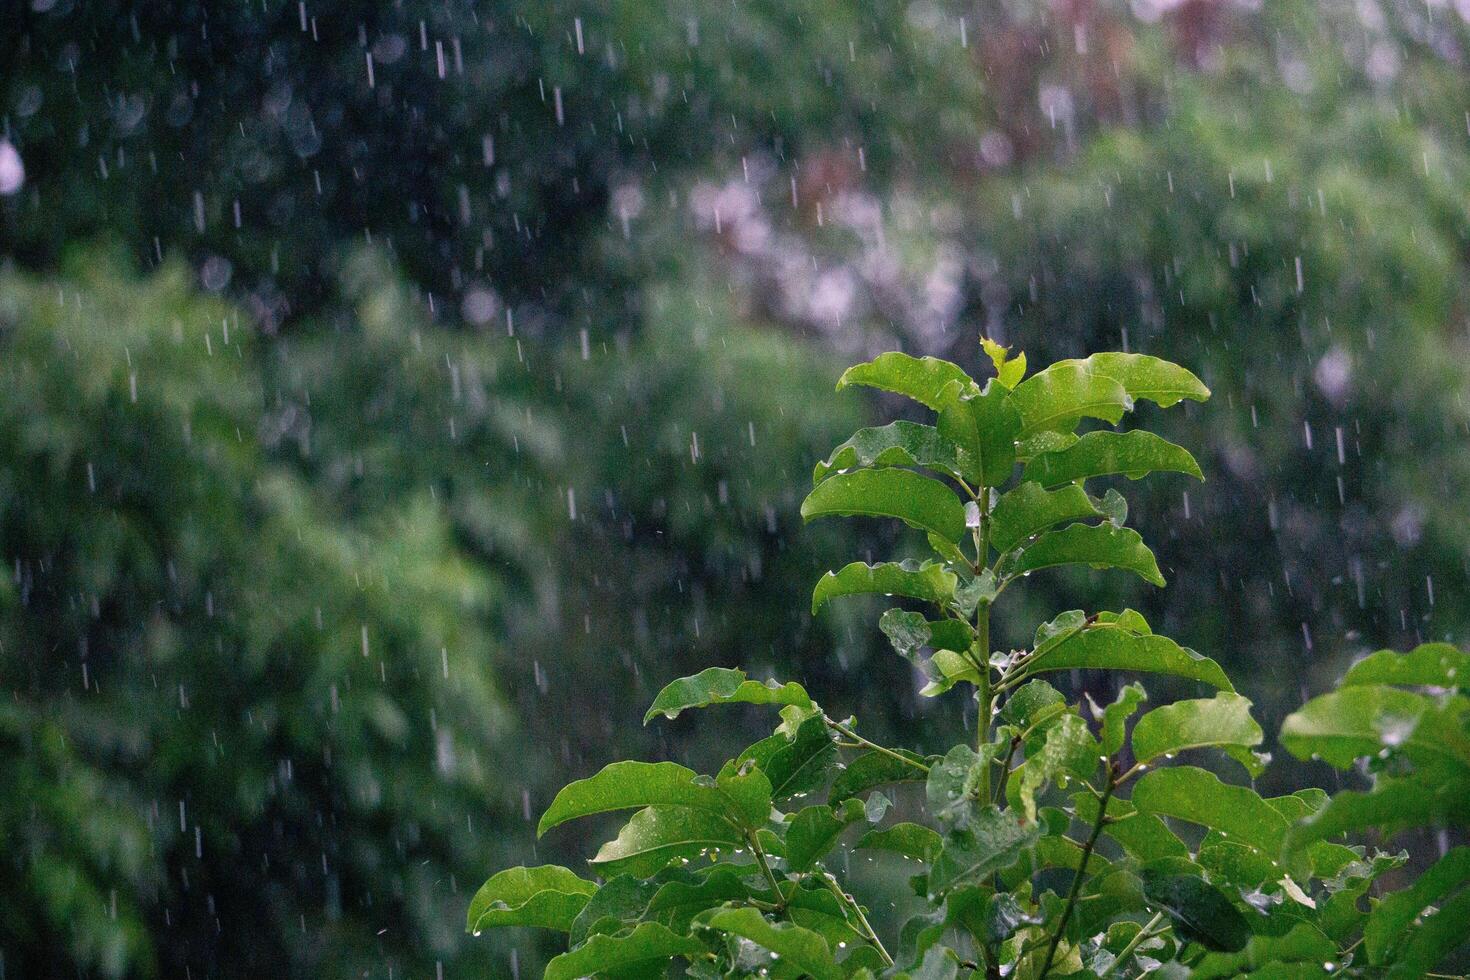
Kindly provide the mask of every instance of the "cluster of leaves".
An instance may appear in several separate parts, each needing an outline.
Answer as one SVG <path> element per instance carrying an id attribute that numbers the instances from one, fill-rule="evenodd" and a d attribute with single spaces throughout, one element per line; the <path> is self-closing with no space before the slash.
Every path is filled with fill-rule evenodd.
<path id="1" fill-rule="evenodd" d="M 1254 779 L 1266 766 L 1262 730 L 1218 664 L 1152 631 L 1138 611 L 1068 611 L 1039 626 L 1030 650 L 992 651 L 988 637 L 992 605 L 1030 572 L 1066 564 L 1125 570 L 1162 586 L 1157 560 L 1127 521 L 1127 505 L 1119 492 L 1088 493 L 1088 479 L 1170 472 L 1202 477 L 1190 452 L 1142 429 L 1075 431 L 1085 418 L 1116 425 L 1142 399 L 1166 407 L 1210 395 L 1190 371 L 1147 355 L 1112 353 L 1059 362 L 1027 378 L 1025 358 L 985 341 L 996 374 L 983 387 L 952 363 L 891 352 L 847 371 L 838 386 L 865 385 L 908 396 L 936 413 L 934 426 L 902 421 L 859 431 L 818 466 L 802 514 L 894 517 L 926 534 L 934 560 L 851 564 L 817 582 L 813 609 L 839 596 L 874 593 L 916 600 L 927 612 L 889 609 L 879 623 L 896 651 L 927 674 L 929 696 L 964 685 L 979 701 L 978 739 L 935 756 L 877 744 L 822 709 L 799 684 L 756 681 L 737 669 L 713 668 L 668 684 L 644 719 L 728 702 L 778 706 L 781 725 L 708 777 L 673 763 L 618 762 L 563 789 L 540 820 L 539 833 L 581 816 L 631 809 L 638 811 L 590 861 L 601 885 L 560 867 L 514 868 L 492 876 L 471 902 L 467 927 L 535 926 L 568 932 L 571 949 L 548 964 L 546 977 L 661 975 L 678 959 L 692 976 L 1005 977 L 1422 975 L 1461 941 L 1470 851 L 1454 851 L 1409 889 L 1362 909 L 1368 887 L 1407 858 L 1340 843 L 1344 831 L 1450 818 L 1470 784 L 1463 698 L 1405 692 L 1403 685 L 1453 689 L 1467 658 L 1444 645 L 1376 655 L 1353 669 L 1341 691 L 1308 703 L 1281 734 L 1287 749 L 1345 767 L 1370 756 L 1380 773 L 1373 792 L 1332 797 L 1317 789 L 1269 799 L 1204 767 L 1168 764 L 1178 754 L 1210 749 Z M 903 926 L 892 950 L 828 860 L 845 837 L 854 849 L 899 854 L 917 869 L 910 883 L 929 908 Z M 1081 668 L 1172 675 L 1212 692 L 1140 713 L 1149 696 L 1138 682 L 1126 684 L 1113 704 L 1071 703 L 1045 676 Z M 924 821 L 889 820 L 905 783 L 923 786 Z"/>

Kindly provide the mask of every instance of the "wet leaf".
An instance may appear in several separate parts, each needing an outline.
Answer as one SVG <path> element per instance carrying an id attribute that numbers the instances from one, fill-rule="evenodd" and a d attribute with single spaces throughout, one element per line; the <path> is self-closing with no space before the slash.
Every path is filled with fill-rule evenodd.
<path id="1" fill-rule="evenodd" d="M 959 541 L 966 531 L 964 506 L 954 492 L 938 480 L 908 470 L 886 468 L 874 470 L 861 470 L 833 475 L 813 489 L 801 506 L 802 518 L 807 521 L 828 516 L 860 516 L 896 518 L 915 528 L 930 531 L 950 541 Z"/>

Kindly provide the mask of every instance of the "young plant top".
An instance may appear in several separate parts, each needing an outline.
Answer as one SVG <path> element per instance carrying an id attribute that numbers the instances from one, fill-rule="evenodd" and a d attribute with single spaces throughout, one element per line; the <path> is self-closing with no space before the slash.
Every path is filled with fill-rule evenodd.
<path id="1" fill-rule="evenodd" d="M 1408 860 L 1352 841 L 1366 831 L 1380 843 L 1398 829 L 1470 822 L 1470 744 L 1463 687 L 1470 658 L 1447 644 L 1427 644 L 1404 656 L 1385 650 L 1356 664 L 1336 691 L 1313 700 L 1285 721 L 1279 741 L 1288 752 L 1363 772 L 1366 791 L 1307 791 L 1266 799 L 1242 783 L 1265 768 L 1262 730 L 1217 663 L 1159 634 L 1134 610 L 1068 610 L 1037 626 L 1030 650 L 994 651 L 989 637 L 992 605 L 1032 573 L 1064 564 L 1119 570 L 1163 587 L 1164 579 L 1116 487 L 1091 493 L 1088 481 L 1163 473 L 1203 479 L 1191 452 L 1141 428 L 1111 429 L 1144 400 L 1165 408 L 1210 394 L 1189 370 L 1144 354 L 1104 353 L 1056 363 L 1028 377 L 1026 358 L 983 340 L 994 374 L 982 384 L 947 361 L 890 353 L 846 371 L 837 387 L 868 386 L 909 397 L 934 413 L 933 425 L 902 421 L 859 431 L 816 466 L 803 517 L 854 516 L 897 518 L 926 537 L 932 560 L 850 564 L 819 579 L 812 611 L 844 595 L 877 594 L 908 600 L 878 621 L 896 652 L 925 673 L 929 697 L 959 688 L 978 701 L 977 739 L 939 754 L 875 744 L 853 718 L 833 718 L 798 684 L 750 679 L 739 669 L 712 668 L 664 687 L 644 720 L 727 702 L 775 706 L 781 724 L 709 776 L 670 762 L 618 762 L 561 790 L 540 820 L 538 834 L 580 817 L 623 809 L 636 812 L 590 862 L 591 879 L 561 867 L 512 868 L 490 878 L 469 905 L 468 930 L 525 925 L 567 933 L 568 951 L 548 962 L 546 978 L 661 977 L 676 969 L 694 977 L 873 978 L 1338 977 L 1424 977 L 1455 952 L 1470 924 L 1470 848 L 1454 848 L 1401 891 L 1384 893 L 1379 878 Z M 886 943 L 831 859 L 839 846 L 907 858 L 912 889 L 926 907 Z M 1203 696 L 1153 707 L 1141 682 L 1128 682 L 1110 705 L 1069 701 L 1047 678 L 1082 668 L 1181 678 Z M 893 820 L 890 796 L 902 782 L 922 786 L 923 820 Z"/>

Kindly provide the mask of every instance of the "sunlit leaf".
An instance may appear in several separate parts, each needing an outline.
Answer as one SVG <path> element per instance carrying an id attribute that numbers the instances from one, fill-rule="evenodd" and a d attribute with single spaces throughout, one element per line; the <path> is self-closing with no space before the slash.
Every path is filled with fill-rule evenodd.
<path id="1" fill-rule="evenodd" d="M 896 421 L 885 426 L 860 429 L 849 439 L 835 448 L 826 461 L 817 463 L 813 472 L 814 485 L 840 471 L 858 467 L 888 466 L 919 467 L 949 474 L 959 474 L 961 470 L 957 447 L 932 426 L 908 421 Z"/>
<path id="2" fill-rule="evenodd" d="M 1212 773 L 1193 767 L 1182 766 L 1147 772 L 1136 783 L 1130 801 L 1139 810 L 1183 820 L 1223 832 L 1231 838 L 1249 844 L 1271 856 L 1279 853 L 1288 828 L 1287 820 L 1249 788 L 1224 783 Z"/>
<path id="3" fill-rule="evenodd" d="M 670 719 L 676 718 L 684 709 L 730 703 L 793 705 L 810 708 L 813 704 L 803 687 L 795 682 L 781 684 L 748 680 L 743 670 L 712 667 L 694 675 L 677 679 L 663 688 L 644 717 L 644 724 L 661 714 Z"/>
<path id="4" fill-rule="evenodd" d="M 1148 431 L 1136 430 L 1125 432 L 1100 430 L 1083 434 L 1078 442 L 1065 449 L 1036 456 L 1025 467 L 1022 479 L 1036 482 L 1045 487 L 1054 487 L 1085 479 L 1113 475 L 1122 475 L 1135 480 L 1154 472 L 1174 472 L 1186 474 L 1202 480 L 1203 476 L 1195 459 L 1188 451 Z"/>
<path id="5" fill-rule="evenodd" d="M 613 973 L 638 969 L 648 970 L 659 963 L 680 956 L 697 956 L 704 950 L 704 945 L 692 937 L 679 935 L 660 923 L 644 922 L 626 934 L 614 935 L 599 934 L 591 936 L 586 943 L 574 950 L 553 958 L 546 965 L 542 980 L 575 980 L 601 973 Z"/>
<path id="6" fill-rule="evenodd" d="M 1263 742 L 1263 731 L 1250 715 L 1251 701 L 1237 694 L 1224 692 L 1212 698 L 1181 701 L 1154 709 L 1141 717 L 1133 729 L 1132 746 L 1136 762 L 1148 762 L 1162 755 L 1208 746 L 1230 746 L 1249 749 Z M 1259 768 L 1251 764 L 1251 776 L 1259 775 Z"/>
<path id="7" fill-rule="evenodd" d="M 1233 687 L 1217 663 L 1163 636 L 1138 634 L 1116 625 L 1105 625 L 1100 622 L 1075 634 L 1025 665 L 1025 674 L 1074 669 L 1106 669 L 1169 674 L 1203 682 L 1222 690 L 1233 691 Z"/>
<path id="8" fill-rule="evenodd" d="M 1101 516 L 1100 511 L 1080 486 L 1069 485 L 1054 491 L 1045 490 L 1040 484 L 1027 480 L 1001 496 L 992 511 L 990 525 L 990 544 L 999 552 L 1003 554 L 1033 535 L 1059 523 Z"/>
<path id="9" fill-rule="evenodd" d="M 958 541 L 966 532 L 964 506 L 954 492 L 938 480 L 904 469 L 885 468 L 874 470 L 860 470 L 834 475 L 814 488 L 801 505 L 802 519 L 809 520 L 829 516 L 861 516 L 897 518 L 916 528 L 933 532 L 950 541 Z"/>
<path id="10" fill-rule="evenodd" d="M 634 761 L 624 761 L 611 764 L 592 777 L 571 783 L 561 789 L 538 823 L 538 835 L 568 820 L 603 812 L 657 805 L 694 807 L 722 814 L 731 809 L 731 800 L 708 780 L 704 780 L 691 770 L 671 762 L 649 763 Z"/>
<path id="11" fill-rule="evenodd" d="M 816 612 L 830 599 L 857 594 L 898 595 L 944 605 L 953 598 L 958 579 L 940 563 L 905 561 L 871 565 L 861 562 L 854 562 L 835 572 L 828 572 L 818 582 L 813 592 L 812 613 Z"/>
<path id="12" fill-rule="evenodd" d="M 960 384 L 953 384 L 942 392 L 936 429 L 960 450 L 961 474 L 976 487 L 1001 485 L 1010 477 L 1015 461 L 1015 442 L 1021 420 L 1008 399 L 1009 391 L 998 385 L 988 385 L 983 393 L 976 393 Z"/>
<path id="13" fill-rule="evenodd" d="M 744 837 L 729 822 L 708 811 L 676 806 L 653 806 L 638 811 L 624 826 L 615 839 L 604 844 L 591 862 L 602 876 L 624 873 L 646 878 L 676 858 L 690 858 L 715 849 L 732 850 L 744 845 Z"/>
<path id="14" fill-rule="evenodd" d="M 1152 401 L 1164 407 L 1169 407 L 1184 399 L 1203 402 L 1210 397 L 1210 391 L 1194 374 L 1176 364 L 1144 354 L 1116 352 L 1099 352 L 1081 361 L 1093 371 L 1119 381 L 1133 398 Z"/>
<path id="15" fill-rule="evenodd" d="M 1354 664 L 1341 682 L 1341 686 L 1370 685 L 1391 685 L 1450 688 L 1470 686 L 1470 655 L 1447 643 L 1426 643 L 1409 652 L 1401 654 L 1392 650 L 1381 650 Z"/>
<path id="16" fill-rule="evenodd" d="M 504 870 L 491 877 L 474 895 L 467 913 L 467 932 L 476 933 L 485 928 L 504 926 L 529 926 L 566 931 L 597 888 L 595 883 L 582 879 L 566 868 L 552 865 L 530 868 L 518 867 Z"/>
<path id="17" fill-rule="evenodd" d="M 1147 699 L 1146 690 L 1138 683 L 1130 683 L 1122 688 L 1114 702 L 1104 707 L 1100 750 L 1103 755 L 1113 756 L 1121 749 L 1125 739 L 1127 721 Z"/>
<path id="18" fill-rule="evenodd" d="M 940 408 L 940 392 L 952 382 L 957 382 L 969 389 L 979 390 L 973 381 L 958 365 L 932 357 L 917 358 L 898 352 L 889 352 L 880 355 L 872 361 L 853 366 L 845 371 L 837 383 L 838 391 L 853 385 L 862 385 L 904 395 L 932 409 Z"/>
<path id="19" fill-rule="evenodd" d="M 996 371 L 996 380 L 1003 388 L 1012 389 L 1024 376 L 1027 364 L 1026 354 L 1022 352 L 1013 357 L 1009 356 L 1009 347 L 1003 346 L 990 338 L 982 337 L 980 342 L 983 350 L 990 359 Z"/>
<path id="20" fill-rule="evenodd" d="M 1154 585 L 1163 586 L 1165 582 L 1154 557 L 1137 532 L 1110 524 L 1088 525 L 1078 523 L 1060 530 L 1047 532 L 1021 551 L 1010 568 L 1011 573 L 1022 573 L 1065 564 L 1085 564 L 1095 568 L 1117 568 L 1133 572 Z"/>
<path id="21" fill-rule="evenodd" d="M 1098 418 L 1114 424 L 1132 407 L 1132 399 L 1123 385 L 1076 362 L 1059 362 L 1035 374 L 1018 384 L 1010 394 L 1010 402 L 1020 416 L 1021 427 L 1016 439 L 1024 440 L 1042 431 L 1071 431 L 1082 417 Z"/>

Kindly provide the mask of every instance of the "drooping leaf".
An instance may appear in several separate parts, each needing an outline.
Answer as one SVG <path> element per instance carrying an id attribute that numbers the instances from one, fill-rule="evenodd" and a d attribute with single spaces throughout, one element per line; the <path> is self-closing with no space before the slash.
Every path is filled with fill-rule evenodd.
<path id="1" fill-rule="evenodd" d="M 691 936 L 679 935 L 658 922 L 644 922 L 626 934 L 618 935 L 595 934 L 578 948 L 553 958 L 546 965 L 542 980 L 575 980 L 601 973 L 613 974 L 638 968 L 647 969 L 678 956 L 698 956 L 704 949 L 703 943 Z"/>
<path id="2" fill-rule="evenodd" d="M 1411 928 L 1398 948 L 1393 966 L 1388 975 L 1395 980 L 1416 980 L 1433 970 L 1454 951 L 1470 940 L 1464 924 L 1470 920 L 1470 889 L 1463 889 L 1438 907 L 1432 916 L 1428 916 Z"/>
<path id="3" fill-rule="evenodd" d="M 1023 480 L 1036 482 L 1045 487 L 1056 487 L 1078 480 L 1111 475 L 1122 475 L 1135 480 L 1154 472 L 1178 472 L 1203 480 L 1203 475 L 1195 459 L 1187 450 L 1145 430 L 1122 432 L 1100 430 L 1083 434 L 1078 442 L 1064 449 L 1036 456 L 1024 467 Z"/>
<path id="4" fill-rule="evenodd" d="M 1100 751 L 1103 755 L 1113 756 L 1120 750 L 1125 740 L 1127 721 L 1147 699 L 1146 690 L 1138 683 L 1130 683 L 1122 688 L 1114 702 L 1104 708 Z"/>
<path id="5" fill-rule="evenodd" d="M 1182 820 L 1217 830 L 1273 856 L 1279 853 L 1288 828 L 1287 820 L 1249 788 L 1224 783 L 1212 773 L 1195 767 L 1182 766 L 1151 771 L 1143 775 L 1134 787 L 1130 802 L 1140 810 Z"/>
<path id="6" fill-rule="evenodd" d="M 1425 871 L 1407 888 L 1384 896 L 1369 915 L 1363 931 L 1364 948 L 1371 964 L 1382 965 L 1389 962 L 1389 953 L 1415 921 L 1425 914 L 1426 910 L 1441 904 L 1446 896 L 1470 884 L 1470 847 L 1459 847 L 1451 850 Z"/>
<path id="7" fill-rule="evenodd" d="M 1095 526 L 1077 523 L 1060 530 L 1045 532 L 1032 544 L 1020 551 L 1010 570 L 1014 573 L 1022 573 L 1065 564 L 1085 564 L 1095 568 L 1117 568 L 1131 571 L 1154 585 L 1161 586 L 1165 584 L 1154 557 L 1137 532 L 1107 523 Z"/>
<path id="8" fill-rule="evenodd" d="M 927 777 L 926 769 L 938 761 L 938 757 L 924 757 L 910 751 L 900 749 L 895 751 L 907 761 L 901 761 L 886 753 L 872 751 L 856 757 L 835 779 L 829 791 L 829 800 L 833 805 L 879 786 L 899 782 L 924 781 Z"/>
<path id="9" fill-rule="evenodd" d="M 824 938 L 811 930 L 789 923 L 776 924 L 769 921 L 756 908 L 744 907 L 719 910 L 704 920 L 708 926 L 750 940 L 817 980 L 841 980 L 846 974 L 833 958 L 830 948 Z"/>
<path id="10" fill-rule="evenodd" d="M 697 674 L 677 679 L 663 688 L 644 717 L 644 723 L 661 714 L 669 719 L 676 718 L 684 709 L 731 703 L 794 705 L 809 708 L 812 703 L 804 688 L 795 682 L 779 683 L 747 680 L 744 670 L 711 667 Z"/>
<path id="11" fill-rule="evenodd" d="M 905 469 L 884 468 L 835 474 L 814 488 L 801 505 L 801 516 L 807 521 L 828 516 L 863 516 L 896 518 L 915 528 L 930 531 L 950 541 L 958 541 L 966 532 L 964 506 L 952 490 L 940 481 Z"/>
<path id="12" fill-rule="evenodd" d="M 648 877 L 676 858 L 690 858 L 715 849 L 732 850 L 744 845 L 744 837 L 729 822 L 707 811 L 677 806 L 652 806 L 638 811 L 624 826 L 615 839 L 603 845 L 591 862 L 602 875 L 630 874 L 639 877 Z"/>
<path id="13" fill-rule="evenodd" d="M 976 489 L 1001 485 L 1009 479 L 1015 462 L 1015 440 L 1020 428 L 1020 419 L 1009 399 L 1009 391 L 997 384 L 988 385 L 980 394 L 956 382 L 941 392 L 937 428 L 939 433 L 959 449 L 961 473 Z"/>
<path id="14" fill-rule="evenodd" d="M 931 357 L 916 358 L 899 352 L 887 352 L 868 362 L 848 368 L 837 382 L 837 391 L 856 384 L 872 387 L 906 396 L 932 409 L 940 408 L 940 392 L 953 381 L 978 391 L 974 381 L 958 366 L 950 362 Z"/>
<path id="15" fill-rule="evenodd" d="M 961 819 L 972 810 L 976 802 L 975 793 L 983 772 L 980 766 L 991 764 L 962 743 L 956 745 L 930 770 L 926 783 L 926 797 L 931 815 L 942 821 L 949 822 Z"/>
<path id="16" fill-rule="evenodd" d="M 918 467 L 948 474 L 960 474 L 960 463 L 957 447 L 932 426 L 908 421 L 896 421 L 885 426 L 860 429 L 849 439 L 835 448 L 826 461 L 817 463 L 813 472 L 813 485 L 817 484 L 840 471 L 854 468 L 882 466 Z"/>
<path id="17" fill-rule="evenodd" d="M 1004 494 L 997 500 L 991 516 L 990 529 L 990 544 L 1003 554 L 1033 535 L 1062 522 L 1101 516 L 1100 511 L 1080 486 L 1069 485 L 1051 492 L 1029 479 Z"/>
<path id="18" fill-rule="evenodd" d="M 1132 407 L 1133 401 L 1124 386 L 1116 380 L 1095 372 L 1078 362 L 1057 362 L 1020 383 L 1010 392 L 1010 402 L 1020 416 L 1021 427 L 1016 439 L 1024 440 L 1042 431 L 1070 432 L 1082 417 L 1098 418 L 1114 424 Z"/>
<path id="19" fill-rule="evenodd" d="M 930 644 L 932 639 L 932 630 L 926 618 L 920 613 L 910 612 L 895 608 L 885 611 L 879 621 L 879 628 L 888 638 L 896 653 L 917 665 L 921 650 Z"/>
<path id="20" fill-rule="evenodd" d="M 871 849 L 895 852 L 925 862 L 932 861 L 942 844 L 941 836 L 930 828 L 915 823 L 900 823 L 885 829 L 869 831 L 859 839 L 855 847 L 859 849 Z"/>
<path id="21" fill-rule="evenodd" d="M 1470 701 L 1459 695 L 1442 700 L 1382 685 L 1362 685 L 1342 688 L 1313 699 L 1284 720 L 1280 735 L 1281 744 L 1300 759 L 1316 755 L 1338 768 L 1349 768 L 1357 758 L 1372 756 L 1387 750 L 1410 760 L 1417 766 L 1470 777 L 1470 736 L 1463 725 Z"/>
<path id="22" fill-rule="evenodd" d="M 861 562 L 853 562 L 838 571 L 826 573 L 818 582 L 813 593 L 812 610 L 814 614 L 827 602 L 834 598 L 858 594 L 898 595 L 942 605 L 953 598 L 958 579 L 940 563 L 905 561 L 871 565 Z"/>
<path id="23" fill-rule="evenodd" d="M 598 813 L 656 805 L 667 805 L 693 807 L 724 815 L 732 809 L 731 800 L 707 779 L 703 781 L 691 770 L 671 762 L 652 763 L 625 761 L 610 764 L 594 776 L 568 784 L 558 793 L 538 824 L 538 836 L 550 829 L 569 820 Z"/>
<path id="24" fill-rule="evenodd" d="M 716 787 L 734 803 L 732 814 L 743 827 L 754 828 L 763 826 L 770 816 L 773 793 L 773 789 L 765 771 L 752 761 L 742 765 L 727 763 L 716 777 Z"/>
<path id="25" fill-rule="evenodd" d="M 978 881 L 989 875 L 1012 866 L 1037 839 L 1039 832 L 1036 824 L 1023 825 L 1011 812 L 989 805 L 960 821 L 945 834 L 942 847 L 929 878 L 930 888 L 937 894 L 942 894 L 960 885 Z"/>
<path id="26" fill-rule="evenodd" d="M 1381 650 L 1354 664 L 1341 682 L 1341 686 L 1372 685 L 1389 685 L 1452 688 L 1470 686 L 1470 655 L 1447 643 L 1426 643 L 1409 652 L 1401 654 L 1392 650 Z"/>
<path id="27" fill-rule="evenodd" d="M 1179 365 L 1148 355 L 1118 352 L 1098 352 L 1082 361 L 1094 372 L 1116 380 L 1122 384 L 1132 398 L 1152 401 L 1163 407 L 1169 407 L 1184 399 L 1202 402 L 1210 398 L 1210 391 L 1195 375 Z"/>
<path id="28" fill-rule="evenodd" d="M 600 933 L 618 933 L 636 924 L 644 916 L 648 904 L 660 887 L 657 881 L 644 879 L 628 874 L 618 874 L 610 877 L 590 898 L 571 926 L 568 939 L 570 947 L 575 947 L 586 941 L 589 936 Z"/>
<path id="29" fill-rule="evenodd" d="M 1247 751 L 1263 741 L 1263 731 L 1250 715 L 1251 701 L 1237 694 L 1223 691 L 1212 698 L 1181 701 L 1152 710 L 1141 717 L 1133 729 L 1132 746 L 1136 761 L 1148 762 L 1162 755 L 1208 746 L 1236 747 Z M 1259 767 L 1253 764 L 1248 766 L 1253 777 L 1259 774 Z"/>
<path id="30" fill-rule="evenodd" d="M 930 620 L 928 624 L 931 635 L 930 643 L 934 648 L 962 652 L 969 651 L 975 637 L 973 629 L 966 623 L 956 619 L 943 619 L 941 620 Z"/>
<path id="31" fill-rule="evenodd" d="M 1226 692 L 1234 690 L 1225 674 L 1216 662 L 1181 646 L 1171 639 L 1156 635 L 1141 635 L 1115 625 L 1105 624 L 1100 621 L 1071 636 L 1040 656 L 1035 656 L 1024 665 L 1026 675 L 1068 669 L 1106 669 L 1169 674 L 1203 682 Z"/>
<path id="32" fill-rule="evenodd" d="M 581 878 L 568 869 L 552 865 L 531 868 L 515 867 L 499 872 L 486 881 L 472 899 L 467 914 L 466 932 L 477 934 L 484 928 L 504 926 L 530 926 L 566 932 L 591 895 L 598 890 L 596 884 Z"/>
<path id="33" fill-rule="evenodd" d="M 1165 911 L 1181 935 L 1212 950 L 1231 952 L 1243 950 L 1253 935 L 1249 922 L 1219 889 L 1199 877 L 1181 874 L 1149 875 L 1144 876 L 1145 895 L 1150 902 Z"/>

